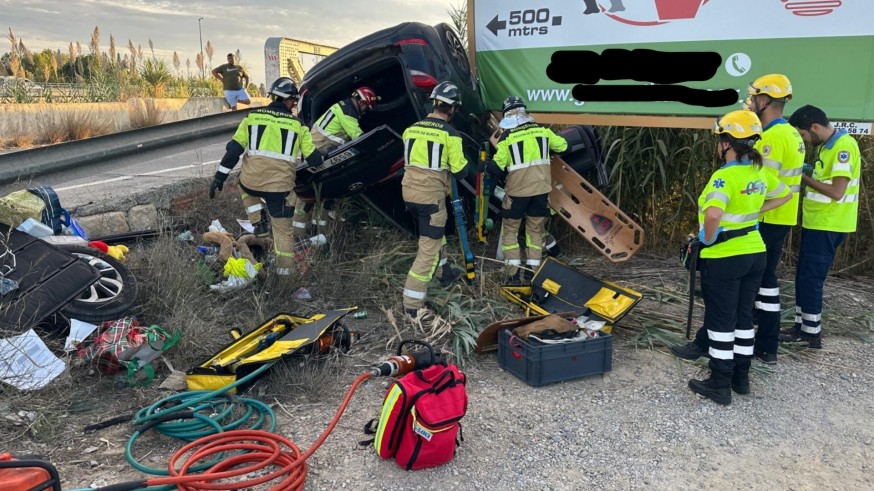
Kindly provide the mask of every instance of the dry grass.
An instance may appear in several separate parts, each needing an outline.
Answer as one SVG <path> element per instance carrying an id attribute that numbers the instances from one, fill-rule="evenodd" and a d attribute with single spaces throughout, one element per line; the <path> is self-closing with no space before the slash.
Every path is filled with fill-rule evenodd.
<path id="1" fill-rule="evenodd" d="M 166 111 L 159 108 L 155 99 L 147 99 L 136 98 L 128 100 L 130 125 L 132 129 L 144 128 L 161 124 L 166 118 Z"/>
<path id="2" fill-rule="evenodd" d="M 96 110 L 88 111 L 67 111 L 46 115 L 38 121 L 38 131 L 32 133 L 32 139 L 31 144 L 55 144 L 109 134 L 115 130 L 113 123 Z"/>
<path id="3" fill-rule="evenodd" d="M 327 357 L 295 357 L 272 368 L 266 377 L 255 385 L 250 394 L 262 400 L 286 403 L 296 397 L 320 397 L 330 385 L 345 384 L 394 348 L 399 338 L 425 338 L 434 341 L 439 350 L 456 357 L 462 356 L 469 350 L 471 337 L 493 320 L 522 316 L 522 311 L 499 297 L 500 266 L 490 261 L 480 261 L 480 283 L 470 287 L 459 281 L 445 291 L 435 285 L 428 293 L 437 314 L 412 320 L 401 315 L 401 288 L 416 246 L 355 200 L 338 202 L 336 210 L 346 217 L 346 222 L 331 222 L 324 232 L 330 239 L 330 249 L 309 258 L 309 272 L 286 279 L 263 273 L 253 286 L 227 294 L 212 293 L 207 286 L 218 279 L 219 266 L 205 264 L 193 244 L 179 242 L 172 234 L 133 247 L 127 261 L 138 280 L 140 294 L 132 312 L 143 322 L 183 333 L 180 343 L 165 355 L 177 370 L 187 370 L 229 343 L 231 328 L 248 331 L 281 311 L 305 316 L 331 309 L 357 306 L 368 311 L 368 319 L 344 319 L 347 326 L 361 335 L 361 341 L 347 354 L 333 353 Z M 0 387 L 0 414 L 34 412 L 35 418 L 20 424 L 0 419 L 0 438 L 10 450 L 35 451 L 49 455 L 64 450 L 53 443 L 75 435 L 81 426 L 142 407 L 166 395 L 155 388 L 115 388 L 111 377 L 99 376 L 87 367 L 75 367 L 48 387 L 33 393 L 21 393 L 6 386 Z M 679 341 L 685 322 L 684 273 L 673 259 L 658 259 L 643 251 L 630 265 L 611 265 L 559 221 L 554 221 L 549 228 L 563 242 L 563 260 L 585 271 L 643 292 L 645 299 L 616 329 L 617 338 L 655 347 Z M 849 291 L 861 298 L 850 303 L 836 300 L 847 295 L 834 295 L 826 298 L 827 315 L 840 325 L 840 334 L 870 341 L 874 320 L 865 307 L 874 292 L 868 285 L 844 279 L 830 279 L 829 291 Z M 229 184 L 216 200 L 199 199 L 192 208 L 172 219 L 190 224 L 197 238 L 214 218 L 231 231 L 238 231 L 234 220 L 244 216 L 239 191 Z M 474 245 L 477 256 L 494 257 L 496 234 L 490 246 Z M 291 297 L 299 287 L 308 288 L 314 300 L 302 302 Z M 457 265 L 458 247 L 454 237 L 449 237 L 449 253 Z M 58 352 L 62 338 L 47 336 L 49 345 Z M 789 356 L 808 357 L 807 351 L 786 351 Z M 167 373 L 162 365 L 157 363 L 158 381 Z M 695 319 L 699 321 L 704 307 L 698 306 Z"/>

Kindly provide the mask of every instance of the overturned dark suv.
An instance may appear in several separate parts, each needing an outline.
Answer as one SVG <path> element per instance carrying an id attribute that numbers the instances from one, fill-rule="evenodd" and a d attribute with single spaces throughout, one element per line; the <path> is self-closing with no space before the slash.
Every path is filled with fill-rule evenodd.
<path id="1" fill-rule="evenodd" d="M 464 150 L 469 162 L 475 162 L 483 145 L 491 134 L 489 123 L 490 113 L 482 101 L 477 83 L 471 75 L 466 49 L 448 24 L 429 25 L 409 22 L 374 33 L 345 46 L 313 67 L 302 81 L 299 115 L 309 126 L 333 104 L 348 97 L 355 88 L 364 85 L 372 87 L 381 99 L 374 109 L 359 119 L 364 136 L 332 150 L 318 168 L 303 167 L 298 170 L 296 193 L 305 200 L 338 198 L 360 193 L 371 206 L 404 231 L 412 232 L 413 225 L 405 210 L 401 195 L 401 176 L 404 165 L 401 135 L 408 126 L 425 118 L 431 110 L 430 93 L 438 83 L 450 80 L 460 89 L 462 104 L 450 123 L 462 134 Z M 586 142 L 584 164 L 591 166 L 600 161 L 600 151 L 595 154 L 594 133 Z M 473 181 L 460 183 L 461 192 L 468 195 L 466 205 L 472 205 Z M 492 203 L 491 210 L 496 214 L 500 203 Z"/>

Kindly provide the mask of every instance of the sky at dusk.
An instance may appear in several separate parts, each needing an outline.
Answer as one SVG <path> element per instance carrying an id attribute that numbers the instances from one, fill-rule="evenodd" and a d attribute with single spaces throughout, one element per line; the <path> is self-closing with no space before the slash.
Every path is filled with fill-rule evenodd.
<path id="1" fill-rule="evenodd" d="M 117 0 L 0 0 L 0 25 L 4 30 L 4 39 L 0 41 L 0 54 L 10 50 L 6 38 L 9 27 L 33 53 L 48 48 L 66 53 L 69 42 L 79 42 L 86 53 L 95 26 L 99 26 L 101 50 L 108 51 L 110 34 L 116 38 L 116 50 L 123 55 L 128 52 L 128 39 L 149 54 L 148 40 L 153 40 L 156 55 L 170 61 L 175 50 L 179 55 L 184 73 L 186 59 L 190 59 L 192 68 L 196 71 L 195 58 L 200 48 L 198 18 L 203 17 L 201 23 L 204 47 L 209 40 L 214 47 L 212 67 L 224 63 L 226 54 L 240 49 L 242 62 L 248 69 L 254 83 L 264 83 L 264 42 L 269 37 L 288 37 L 338 47 L 377 30 L 407 21 L 415 21 L 431 24 L 450 21 L 448 9 L 467 0 L 381 0 L 265 1 L 195 0 L 191 1 Z"/>

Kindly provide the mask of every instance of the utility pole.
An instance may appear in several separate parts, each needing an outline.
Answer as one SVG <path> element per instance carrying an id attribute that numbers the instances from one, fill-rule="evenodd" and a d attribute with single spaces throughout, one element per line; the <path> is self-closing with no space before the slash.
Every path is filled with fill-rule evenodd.
<path id="1" fill-rule="evenodd" d="M 201 68 L 201 76 L 202 80 L 205 79 L 204 70 L 205 63 L 204 58 L 203 48 L 201 23 L 204 18 L 200 17 L 198 20 L 198 24 L 200 43 Z"/>

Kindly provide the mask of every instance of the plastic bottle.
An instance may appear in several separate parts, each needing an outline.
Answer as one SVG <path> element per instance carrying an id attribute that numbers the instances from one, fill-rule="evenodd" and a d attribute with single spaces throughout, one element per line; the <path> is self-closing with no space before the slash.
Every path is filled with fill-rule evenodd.
<path id="1" fill-rule="evenodd" d="M 17 230 L 27 233 L 35 237 L 46 237 L 54 235 L 54 231 L 49 227 L 42 223 L 31 218 L 30 217 L 17 227 Z"/>
<path id="2" fill-rule="evenodd" d="M 364 310 L 360 310 L 362 311 L 355 312 L 352 317 L 356 319 L 363 319 L 367 318 L 367 312 Z"/>
<path id="3" fill-rule="evenodd" d="M 217 246 L 210 245 L 206 246 L 200 245 L 202 246 L 197 246 L 197 250 L 202 254 L 207 255 L 214 255 L 218 254 L 220 248 Z"/>

